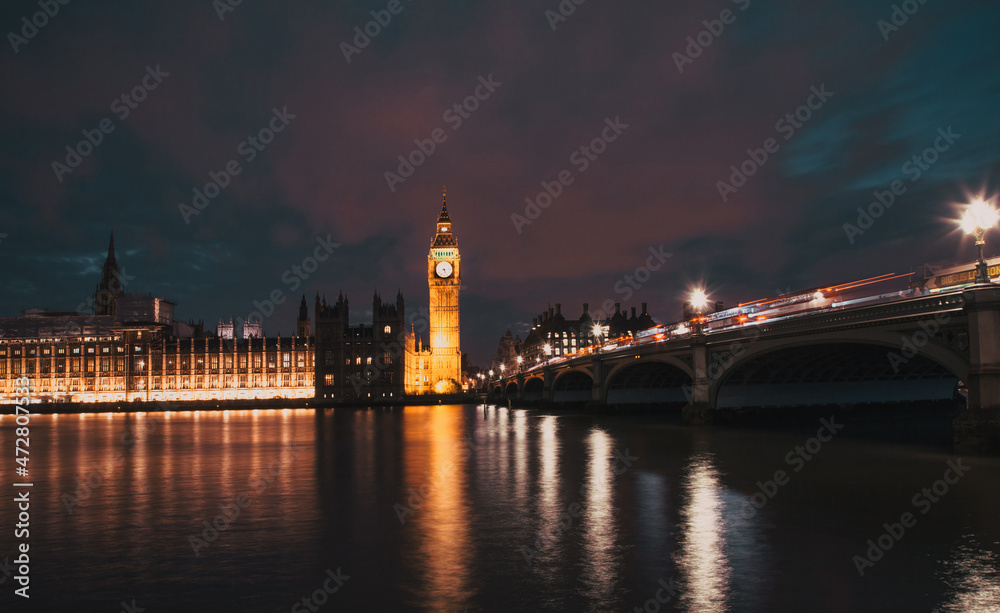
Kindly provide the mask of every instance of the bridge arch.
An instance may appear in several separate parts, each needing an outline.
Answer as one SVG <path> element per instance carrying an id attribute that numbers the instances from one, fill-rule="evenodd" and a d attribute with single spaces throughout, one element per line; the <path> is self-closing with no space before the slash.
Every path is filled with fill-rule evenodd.
<path id="1" fill-rule="evenodd" d="M 968 363 L 955 351 L 935 341 L 927 343 L 916 355 L 906 358 L 902 355 L 899 333 L 869 333 L 863 338 L 846 335 L 833 335 L 794 342 L 769 341 L 752 344 L 728 361 L 710 363 L 708 372 L 710 404 L 718 409 L 771 406 L 800 406 L 908 401 L 947 400 L 954 398 L 956 384 L 968 376 Z"/>
<path id="2" fill-rule="evenodd" d="M 544 384 L 544 378 L 537 376 L 533 376 L 524 381 L 523 400 L 526 402 L 539 402 L 543 400 Z"/>
<path id="3" fill-rule="evenodd" d="M 518 390 L 518 386 L 517 381 L 513 380 L 507 382 L 504 386 L 504 391 L 503 396 L 508 399 L 515 400 L 517 399 Z"/>
<path id="4" fill-rule="evenodd" d="M 682 403 L 689 400 L 692 377 L 690 366 L 677 359 L 665 357 L 653 359 L 644 359 L 622 362 L 609 371 L 607 378 L 607 405 L 646 403 L 658 404 L 669 403 Z"/>
<path id="5" fill-rule="evenodd" d="M 553 384 L 553 402 L 559 403 L 576 402 L 589 402 L 592 398 L 593 378 L 586 370 L 572 369 L 558 374 Z"/>

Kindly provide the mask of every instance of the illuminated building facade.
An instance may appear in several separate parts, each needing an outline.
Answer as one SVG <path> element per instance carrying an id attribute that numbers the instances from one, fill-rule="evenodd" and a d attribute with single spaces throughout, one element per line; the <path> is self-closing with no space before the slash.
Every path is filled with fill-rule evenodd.
<path id="1" fill-rule="evenodd" d="M 5 333 L 0 340 L 0 403 L 13 403 L 14 380 L 21 376 L 30 378 L 32 400 L 42 402 L 112 402 L 310 398 L 313 394 L 313 351 L 308 338 L 229 340 L 214 338 L 177 339 L 170 336 L 168 326 L 152 322 L 145 323 L 120 321 L 110 316 L 59 315 L 6 319 L 0 319 L 0 327 Z"/>
<path id="2" fill-rule="evenodd" d="M 312 398 L 314 394 L 314 351 L 310 337 L 263 338 L 261 328 L 250 328 L 248 338 L 233 340 L 230 326 L 229 338 L 204 337 L 199 326 L 189 326 L 173 320 L 175 304 L 162 298 L 123 294 L 112 239 L 93 303 L 94 314 L 62 313 L 34 309 L 26 311 L 26 317 L 0 319 L 0 404 L 13 404 L 16 378 L 29 377 L 32 402 L 116 402 Z M 179 333 L 182 328 L 194 334 Z"/>
<path id="3" fill-rule="evenodd" d="M 407 384 L 413 391 L 407 393 L 427 393 L 416 390 L 429 385 L 433 393 L 454 393 L 460 391 L 462 380 L 461 372 L 460 323 L 461 259 L 457 240 L 447 208 L 445 194 L 442 204 L 442 208 L 436 223 L 436 232 L 431 244 L 428 255 L 429 316 L 429 364 L 427 360 L 426 350 L 417 351 L 417 346 L 406 358 L 412 362 L 413 379 L 407 378 Z M 420 372 L 430 373 L 420 376 Z"/>

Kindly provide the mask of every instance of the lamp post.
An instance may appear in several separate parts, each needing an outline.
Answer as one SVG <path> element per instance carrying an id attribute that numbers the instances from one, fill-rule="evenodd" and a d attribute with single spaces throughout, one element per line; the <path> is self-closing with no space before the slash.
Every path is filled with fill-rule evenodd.
<path id="1" fill-rule="evenodd" d="M 596 351 L 599 351 L 601 346 L 602 327 L 598 324 L 595 323 L 592 328 L 592 333 L 595 338 Z"/>
<path id="2" fill-rule="evenodd" d="M 703 327 L 701 319 L 701 313 L 707 306 L 709 302 L 709 298 L 703 289 L 697 288 L 690 293 L 690 303 L 696 314 L 696 332 L 703 332 Z"/>
<path id="3" fill-rule="evenodd" d="M 517 368 L 517 372 L 520 373 L 521 371 L 521 366 L 523 362 L 523 357 L 519 355 L 516 358 Z"/>
<path id="4" fill-rule="evenodd" d="M 975 235 L 978 254 L 978 261 L 976 267 L 975 283 L 990 283 L 988 266 L 984 258 L 985 232 L 996 225 L 998 218 L 998 212 L 987 202 L 981 198 L 977 198 L 969 206 L 960 222 L 962 229 L 968 234 Z"/>

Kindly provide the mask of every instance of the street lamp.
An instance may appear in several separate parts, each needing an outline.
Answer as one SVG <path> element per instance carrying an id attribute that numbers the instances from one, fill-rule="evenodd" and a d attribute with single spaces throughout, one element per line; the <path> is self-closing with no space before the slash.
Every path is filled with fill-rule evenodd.
<path id="1" fill-rule="evenodd" d="M 689 300 L 691 305 L 695 312 L 696 316 L 696 331 L 701 332 L 703 331 L 701 319 L 701 314 L 703 310 L 705 310 L 709 303 L 709 299 L 704 290 L 700 288 L 696 288 L 691 292 Z"/>
<path id="2" fill-rule="evenodd" d="M 967 233 L 975 236 L 978 255 L 978 261 L 976 269 L 975 283 L 990 283 L 988 267 L 983 254 L 985 242 L 984 235 L 987 230 L 995 226 L 998 220 L 998 212 L 987 202 L 981 198 L 977 198 L 969 206 L 960 222 L 962 230 Z"/>
<path id="3" fill-rule="evenodd" d="M 523 357 L 519 355 L 517 356 L 516 357 L 516 361 L 518 365 L 517 370 L 519 374 L 521 370 L 521 366 L 523 362 Z"/>
<path id="4" fill-rule="evenodd" d="M 504 373 L 506 368 L 505 364 L 501 364 L 499 368 L 500 368 L 501 374 L 501 379 L 504 375 L 502 374 Z"/>

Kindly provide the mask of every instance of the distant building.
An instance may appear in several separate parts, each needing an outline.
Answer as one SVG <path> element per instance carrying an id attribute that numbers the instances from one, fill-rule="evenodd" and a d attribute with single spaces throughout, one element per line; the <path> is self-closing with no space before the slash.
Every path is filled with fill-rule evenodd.
<path id="1" fill-rule="evenodd" d="M 509 370 L 511 371 L 516 370 L 518 364 L 517 357 L 522 355 L 522 342 L 519 336 L 515 338 L 509 328 L 499 342 L 497 352 L 492 361 L 490 368 L 496 373 L 501 371 L 500 365 L 503 365 L 505 371 Z"/>
<path id="2" fill-rule="evenodd" d="M 0 404 L 12 404 L 15 400 L 15 380 L 27 376 L 32 402 L 117 402 L 292 398 L 312 398 L 314 393 L 314 352 L 310 337 L 232 339 L 232 321 L 228 338 L 206 338 L 202 323 L 173 321 L 174 303 L 157 297 L 124 294 L 115 282 L 120 274 L 114 257 L 113 237 L 95 298 L 95 315 L 31 309 L 25 317 L 0 319 Z"/>
<path id="3" fill-rule="evenodd" d="M 113 232 L 111 232 L 107 256 L 102 269 L 102 278 L 96 289 L 93 305 L 93 315 L 98 316 L 115 316 L 116 300 L 124 295 L 124 289 L 120 270 L 116 261 Z"/>
<path id="4" fill-rule="evenodd" d="M 144 295 L 123 295 L 115 300 L 116 320 L 121 322 L 138 323 L 156 323 L 166 325 L 170 325 L 173 319 L 175 304 L 165 299 Z"/>
<path id="5" fill-rule="evenodd" d="M 621 303 L 615 303 L 615 313 L 608 319 L 594 320 L 589 310 L 589 304 L 584 302 L 582 315 L 577 319 L 568 320 L 561 314 L 561 303 L 533 319 L 531 329 L 525 339 L 520 344 L 519 353 L 525 364 L 535 364 L 553 357 L 558 357 L 578 352 L 596 344 L 654 326 L 655 322 L 648 313 L 646 303 L 641 304 L 641 313 L 637 314 L 635 306 L 631 310 L 631 317 L 621 310 Z M 508 362 L 507 369 L 512 368 Z"/>
<path id="6" fill-rule="evenodd" d="M 402 295 L 398 293 L 395 304 L 381 302 L 379 294 L 375 293 L 372 304 L 373 320 L 371 327 L 363 324 L 351 327 L 349 317 L 349 300 L 341 294 L 336 303 L 329 304 L 317 295 L 315 304 L 316 339 L 315 398 L 322 400 L 347 401 L 372 398 L 401 398 L 404 394 L 404 355 L 405 336 L 404 303 Z"/>
<path id="7" fill-rule="evenodd" d="M 231 318 L 227 321 L 220 319 L 216 329 L 216 336 L 221 339 L 232 340 L 235 338 L 235 331 L 233 319 Z"/>

